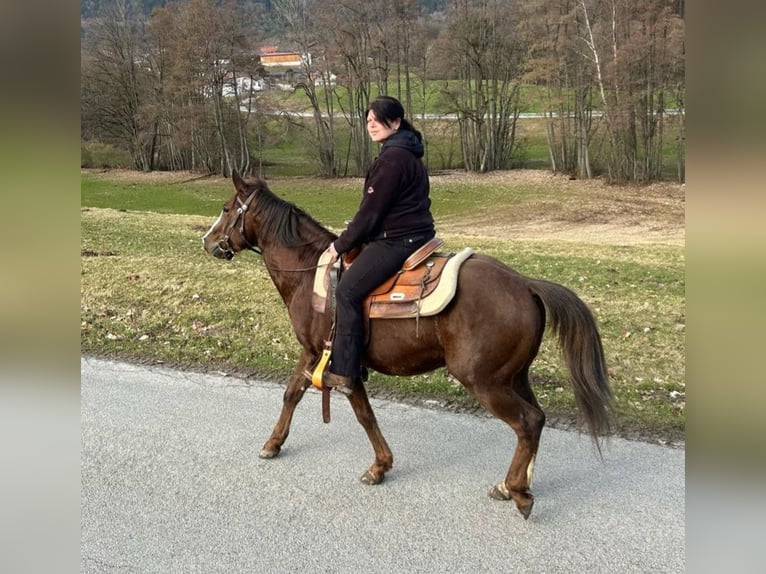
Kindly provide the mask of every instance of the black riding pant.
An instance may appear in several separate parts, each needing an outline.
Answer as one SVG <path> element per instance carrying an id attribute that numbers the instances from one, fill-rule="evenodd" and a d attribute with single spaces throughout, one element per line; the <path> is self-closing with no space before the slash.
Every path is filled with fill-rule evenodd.
<path id="1" fill-rule="evenodd" d="M 362 303 L 368 294 L 399 270 L 410 255 L 433 237 L 434 232 L 395 239 L 384 239 L 370 242 L 354 260 L 350 268 L 342 273 L 336 292 L 336 306 L 337 310 L 335 339 L 333 344 L 330 371 L 338 375 L 353 377 L 360 376 L 365 334 Z"/>

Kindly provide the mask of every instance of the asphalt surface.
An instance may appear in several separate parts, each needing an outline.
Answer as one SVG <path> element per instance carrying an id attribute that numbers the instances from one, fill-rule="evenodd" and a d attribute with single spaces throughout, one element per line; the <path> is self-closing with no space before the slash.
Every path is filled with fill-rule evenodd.
<path id="1" fill-rule="evenodd" d="M 83 358 L 81 364 L 81 573 L 200 573 L 363 572 L 367 573 L 518 572 L 683 572 L 685 568 L 685 450 L 611 438 L 600 461 L 587 435 L 553 429 L 544 430 L 532 488 L 536 498 L 531 517 L 525 522 L 512 502 L 498 502 L 486 496 L 490 487 L 504 478 L 516 440 L 511 429 L 496 419 L 437 411 L 380 400 L 371 401 L 394 456 L 394 467 L 380 486 L 365 486 L 358 479 L 373 461 L 373 452 L 346 399 L 340 394 L 332 398 L 332 423 L 322 424 L 320 393 L 310 389 L 296 411 L 290 435 L 277 459 L 263 460 L 257 456 L 279 415 L 284 387 L 277 384 Z"/>

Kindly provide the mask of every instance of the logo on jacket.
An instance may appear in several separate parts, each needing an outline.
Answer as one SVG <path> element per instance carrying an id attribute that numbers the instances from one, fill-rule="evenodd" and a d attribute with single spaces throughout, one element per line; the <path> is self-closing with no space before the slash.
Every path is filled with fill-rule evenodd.
<path id="1" fill-rule="evenodd" d="M 367 192 L 368 194 L 372 194 L 374 191 L 374 189 L 371 185 L 369 188 L 368 186 Z"/>

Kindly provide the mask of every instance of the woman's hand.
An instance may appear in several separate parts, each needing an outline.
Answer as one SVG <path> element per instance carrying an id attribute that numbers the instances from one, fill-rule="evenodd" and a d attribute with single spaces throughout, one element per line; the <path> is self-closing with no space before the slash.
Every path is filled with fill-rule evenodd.
<path id="1" fill-rule="evenodd" d="M 331 243 L 329 249 L 331 259 L 329 264 L 331 265 L 337 261 L 339 257 L 339 255 L 334 246 L 334 243 Z"/>

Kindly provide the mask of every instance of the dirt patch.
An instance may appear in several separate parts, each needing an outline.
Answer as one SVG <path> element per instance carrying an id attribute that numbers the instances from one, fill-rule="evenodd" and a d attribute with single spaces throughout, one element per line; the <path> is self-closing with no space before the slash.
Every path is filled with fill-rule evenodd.
<path id="1" fill-rule="evenodd" d="M 141 172 L 132 170 L 114 169 L 82 169 L 80 173 L 86 173 L 94 177 L 100 178 L 106 181 L 117 183 L 138 183 L 142 182 L 155 183 L 183 183 L 200 180 L 215 181 L 222 178 L 214 174 L 201 174 L 196 172 L 186 171 L 163 171 Z"/>
<path id="2" fill-rule="evenodd" d="M 685 231 L 683 227 L 659 224 L 651 222 L 617 221 L 606 223 L 586 223 L 555 219 L 544 219 L 510 224 L 504 223 L 491 223 L 483 219 L 475 224 L 481 224 L 481 235 L 493 237 L 513 237 L 528 240 L 553 240 L 583 243 L 621 245 L 650 244 L 664 244 L 682 246 L 685 242 Z M 440 230 L 462 236 L 471 236 L 471 232 L 462 226 L 441 225 Z"/>
<path id="3" fill-rule="evenodd" d="M 496 184 L 507 187 L 537 185 L 566 194 L 567 201 L 558 202 L 554 199 L 527 202 L 516 206 L 489 206 L 479 214 L 472 217 L 461 216 L 459 221 L 440 221 L 439 230 L 463 236 L 480 235 L 486 237 L 515 238 L 613 244 L 637 244 L 660 243 L 672 245 L 683 245 L 685 241 L 685 185 L 663 182 L 644 186 L 632 185 L 609 185 L 601 180 L 576 180 L 538 170 L 515 170 L 485 174 L 469 174 L 461 172 L 442 173 L 432 176 L 432 181 L 436 186 L 440 182 L 452 182 Z"/>

